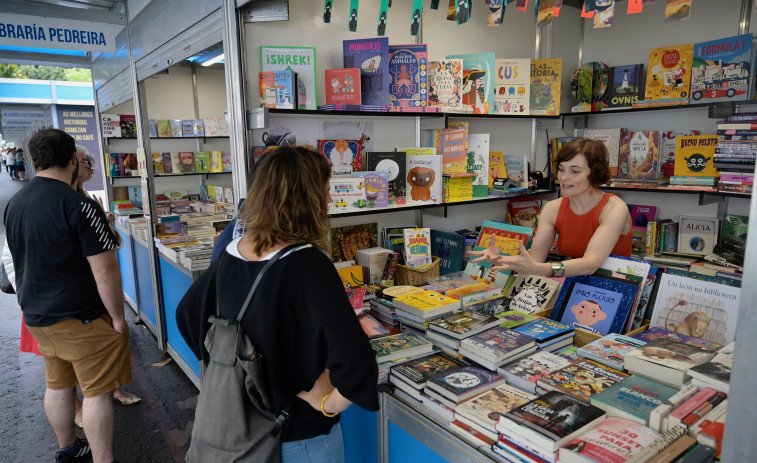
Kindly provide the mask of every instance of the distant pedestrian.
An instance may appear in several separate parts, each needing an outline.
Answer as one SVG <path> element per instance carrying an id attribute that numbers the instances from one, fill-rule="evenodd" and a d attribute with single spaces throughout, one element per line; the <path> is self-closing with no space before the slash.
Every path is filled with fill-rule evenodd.
<path id="1" fill-rule="evenodd" d="M 9 167 L 9 174 L 11 179 L 18 179 L 17 175 L 16 162 L 15 163 L 16 157 L 16 148 L 11 148 L 7 155 L 7 164 Z"/>
<path id="2" fill-rule="evenodd" d="M 17 171 L 16 178 L 19 180 L 24 181 L 26 180 L 25 175 L 25 164 L 24 151 L 20 148 L 16 150 L 15 162 Z"/>

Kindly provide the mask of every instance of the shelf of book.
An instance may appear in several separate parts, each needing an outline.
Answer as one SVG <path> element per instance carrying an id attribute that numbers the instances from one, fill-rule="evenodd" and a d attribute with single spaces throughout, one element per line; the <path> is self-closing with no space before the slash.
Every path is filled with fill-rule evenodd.
<path id="1" fill-rule="evenodd" d="M 231 170 L 226 172 L 196 172 L 190 173 L 168 174 L 154 174 L 154 177 L 178 177 L 198 175 L 211 175 L 228 174 L 232 174 Z"/>
<path id="2" fill-rule="evenodd" d="M 709 195 L 710 196 L 731 197 L 744 198 L 751 198 L 751 194 L 747 193 L 726 192 L 713 190 L 703 190 L 667 187 L 661 186 L 655 187 L 651 187 L 640 186 L 636 187 L 630 186 L 601 186 L 601 190 L 616 191 L 645 191 L 657 193 L 676 194 L 697 194 L 701 196 Z"/>
<path id="3" fill-rule="evenodd" d="M 757 100 L 743 100 L 741 101 L 706 103 L 699 103 L 680 105 L 671 105 L 651 107 L 637 108 L 609 109 L 600 111 L 578 112 L 572 112 L 560 113 L 564 117 L 577 117 L 589 115 L 601 115 L 622 114 L 655 111 L 662 111 L 713 108 L 710 111 L 711 117 L 722 117 L 718 111 L 727 111 L 728 114 L 740 106 L 745 105 L 757 105 Z"/>
<path id="4" fill-rule="evenodd" d="M 228 136 L 188 136 L 186 137 L 150 137 L 151 140 L 170 140 L 193 139 L 228 139 Z M 106 144 L 110 144 L 110 140 L 137 140 L 137 137 L 108 137 L 104 139 Z"/>
<path id="5" fill-rule="evenodd" d="M 502 196 L 490 196 L 486 198 L 478 198 L 465 201 L 460 201 L 437 204 L 415 204 L 400 206 L 392 206 L 384 208 L 368 208 L 358 211 L 330 213 L 329 216 L 333 218 L 349 217 L 376 214 L 423 209 L 444 208 L 444 217 L 447 217 L 447 207 L 500 201 L 518 197 L 552 193 L 556 191 L 545 189 L 543 190 L 533 190 L 516 192 Z"/>
<path id="6" fill-rule="evenodd" d="M 423 112 L 409 111 L 405 112 L 385 111 L 350 111 L 328 110 L 310 110 L 282 109 L 268 108 L 269 114 L 294 115 L 343 116 L 347 115 L 352 116 L 400 117 L 406 118 L 411 117 L 444 118 L 444 117 L 455 118 L 525 119 L 534 118 L 545 119 L 558 119 L 560 115 L 521 115 L 499 114 L 479 114 L 448 112 Z"/>

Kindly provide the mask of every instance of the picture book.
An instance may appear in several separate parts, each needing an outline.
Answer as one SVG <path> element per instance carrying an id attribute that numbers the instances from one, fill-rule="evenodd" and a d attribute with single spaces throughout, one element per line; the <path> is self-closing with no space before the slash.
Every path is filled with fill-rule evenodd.
<path id="1" fill-rule="evenodd" d="M 455 411 L 456 417 L 468 420 L 490 432 L 496 434 L 495 426 L 499 421 L 500 416 L 515 408 L 535 399 L 534 395 L 522 391 L 506 384 L 500 384 L 500 385 L 484 393 L 463 402 L 455 407 Z"/>
<path id="2" fill-rule="evenodd" d="M 171 136 L 172 138 L 183 137 L 183 129 L 182 120 L 180 119 L 171 119 L 170 122 Z"/>
<path id="3" fill-rule="evenodd" d="M 432 344 L 424 338 L 414 333 L 402 333 L 398 334 L 368 340 L 372 347 L 377 354 L 377 359 L 379 363 L 400 359 L 414 355 L 418 355 L 432 350 Z"/>
<path id="4" fill-rule="evenodd" d="M 500 300 L 503 302 L 503 310 L 495 314 L 501 320 L 500 326 L 512 329 L 513 328 L 530 322 L 538 319 L 539 317 L 515 310 L 508 310 L 509 306 L 510 298 L 502 295 Z M 469 308 L 474 309 L 470 305 Z"/>
<path id="5" fill-rule="evenodd" d="M 709 348 L 715 350 L 722 348 L 724 345 L 710 342 L 700 338 L 684 335 L 659 327 L 652 327 L 640 333 L 634 334 L 632 338 L 647 342 L 658 339 L 671 339 L 676 341 Z"/>
<path id="6" fill-rule="evenodd" d="M 267 71 L 265 72 L 259 72 L 259 87 L 260 107 L 276 108 L 276 94 L 275 71 Z"/>
<path id="7" fill-rule="evenodd" d="M 390 102 L 389 73 L 389 41 L 387 37 L 376 37 L 376 38 L 348 40 L 343 40 L 343 68 L 359 68 L 361 73 L 361 99 L 363 105 L 389 106 Z"/>
<path id="8" fill-rule="evenodd" d="M 464 237 L 454 232 L 447 232 L 431 229 L 431 255 L 440 258 L 439 269 L 441 275 L 458 272 L 462 270 L 466 250 Z"/>
<path id="9" fill-rule="evenodd" d="M 278 70 L 274 72 L 275 96 L 275 107 L 279 109 L 297 109 L 297 74 L 291 70 Z"/>
<path id="10" fill-rule="evenodd" d="M 428 80 L 428 61 L 426 44 L 410 44 L 406 45 L 389 45 L 389 97 L 391 106 L 406 106 L 419 108 L 427 106 Z"/>
<path id="11" fill-rule="evenodd" d="M 523 227 L 491 221 L 484 221 L 476 243 L 473 249 L 477 251 L 484 250 L 490 247 L 496 247 L 498 251 L 501 255 L 517 255 L 520 251 L 520 242 L 527 248 L 530 243 L 530 239 L 533 232 L 533 228 Z M 492 266 L 491 262 L 485 260 L 476 263 L 468 262 L 465 269 L 466 274 L 479 277 L 490 281 L 494 281 L 497 286 L 504 286 L 511 271 L 499 271 L 494 273 L 490 270 Z"/>
<path id="12" fill-rule="evenodd" d="M 504 379 L 502 376 L 478 367 L 469 366 L 429 379 L 427 383 L 427 388 L 437 392 L 457 403 L 468 398 L 482 393 L 492 389 L 497 386 L 504 383 Z"/>
<path id="13" fill-rule="evenodd" d="M 221 119 L 217 117 L 207 117 L 203 119 L 203 123 L 206 137 L 213 137 L 222 136 L 221 131 Z M 226 121 L 223 121 L 224 126 Z"/>
<path id="14" fill-rule="evenodd" d="M 317 109 L 317 99 L 316 51 L 315 47 L 282 47 L 260 46 L 261 71 L 274 71 L 291 70 L 297 74 L 297 97 L 298 109 Z"/>
<path id="15" fill-rule="evenodd" d="M 156 152 L 152 153 L 153 165 L 153 170 L 155 174 L 164 174 L 165 172 L 163 161 L 163 153 Z"/>
<path id="16" fill-rule="evenodd" d="M 660 178 L 668 178 L 674 175 L 677 144 L 677 138 L 680 136 L 688 136 L 699 135 L 700 131 L 698 130 L 681 130 L 677 131 L 662 131 L 661 134 L 660 161 Z"/>
<path id="17" fill-rule="evenodd" d="M 569 462 L 568 458 L 579 455 L 584 459 L 580 461 L 610 462 L 617 463 L 629 461 L 629 458 L 636 454 L 645 447 L 652 444 L 660 435 L 658 432 L 637 423 L 619 417 L 610 417 L 602 422 L 568 442 L 559 451 L 560 461 Z"/>
<path id="18" fill-rule="evenodd" d="M 416 292 L 400 296 L 393 299 L 392 302 L 396 309 L 400 309 L 425 320 L 428 320 L 436 316 L 445 314 L 457 309 L 460 307 L 460 301 L 432 290 L 424 290 L 421 292 Z"/>
<path id="19" fill-rule="evenodd" d="M 462 98 L 462 103 L 467 112 L 471 112 L 475 114 L 488 114 L 492 112 L 492 107 L 494 96 L 495 53 L 482 53 L 480 54 L 448 55 L 446 59 L 463 59 Z"/>
<path id="20" fill-rule="evenodd" d="M 690 254 L 707 255 L 712 253 L 718 240 L 719 226 L 719 219 L 715 217 L 683 216 L 679 216 L 678 241 L 678 252 Z"/>
<path id="21" fill-rule="evenodd" d="M 190 152 L 179 152 L 179 172 L 183 174 L 186 173 L 193 173 L 195 170 L 194 153 Z"/>
<path id="22" fill-rule="evenodd" d="M 644 97 L 643 89 L 646 78 L 643 64 L 626 65 L 610 67 L 608 83 L 608 87 L 603 98 L 597 104 L 599 110 L 623 109 L 631 108 L 634 102 Z"/>
<path id="23" fill-rule="evenodd" d="M 608 334 L 614 319 L 620 308 L 623 297 L 621 293 L 576 282 L 572 287 L 560 320 L 563 323 L 570 324 L 577 328 L 604 336 Z"/>
<path id="24" fill-rule="evenodd" d="M 614 333 L 611 333 L 577 349 L 577 355 L 580 357 L 590 359 L 608 366 L 621 370 L 623 369 L 623 356 L 628 352 L 644 345 L 645 341 Z"/>
<path id="25" fill-rule="evenodd" d="M 232 164 L 231 153 L 228 151 L 223 151 L 221 152 L 222 158 L 222 172 L 231 172 L 232 170 Z"/>
<path id="26" fill-rule="evenodd" d="M 331 256 L 333 262 L 341 262 L 351 260 L 356 260 L 357 250 L 362 249 L 369 248 L 378 246 L 378 238 L 377 223 L 369 223 L 365 224 L 353 225 L 332 228 L 330 233 L 331 241 Z"/>
<path id="27" fill-rule="evenodd" d="M 682 343 L 669 339 L 656 339 L 641 347 L 627 353 L 624 358 L 626 369 L 630 372 L 650 378 L 671 386 L 678 387 L 686 381 L 687 377 L 686 373 L 688 369 L 708 361 L 716 354 L 714 350 L 689 344 Z M 660 366 L 666 372 L 675 374 L 676 378 L 667 376 L 660 372 Z"/>
<path id="28" fill-rule="evenodd" d="M 618 174 L 618 161 L 620 146 L 621 133 L 622 129 L 618 128 L 611 128 L 609 129 L 588 129 L 584 130 L 584 137 L 599 140 L 604 144 L 607 150 L 611 177 L 616 177 Z"/>
<path id="29" fill-rule="evenodd" d="M 467 173 L 477 174 L 473 180 L 472 191 L 473 198 L 484 198 L 488 197 L 488 188 L 490 134 L 468 134 L 467 162 Z"/>
<path id="30" fill-rule="evenodd" d="M 526 155 L 521 155 L 505 154 L 504 159 L 508 179 L 516 184 L 515 186 L 523 188 L 528 188 L 529 184 L 529 176 L 528 161 Z"/>
<path id="31" fill-rule="evenodd" d="M 530 81 L 531 59 L 495 59 L 494 92 L 494 114 L 525 115 L 529 115 L 530 101 Z"/>
<path id="32" fill-rule="evenodd" d="M 404 236 L 405 265 L 414 268 L 421 268 L 431 264 L 432 260 L 431 255 L 431 237 L 429 228 L 407 228 L 403 230 Z"/>
<path id="33" fill-rule="evenodd" d="M 182 127 L 182 136 L 185 137 L 193 137 L 194 135 L 194 120 L 183 120 L 181 121 Z"/>
<path id="34" fill-rule="evenodd" d="M 161 120 L 156 120 L 157 130 L 157 136 L 160 138 L 169 138 L 172 136 L 171 131 L 171 125 L 170 120 L 163 119 Z"/>
<path id="35" fill-rule="evenodd" d="M 504 320 L 500 325 L 510 328 L 519 324 L 525 323 L 534 319 L 535 318 L 525 314 L 515 314 L 517 313 L 508 314 L 507 318 L 502 318 L 503 313 L 508 311 L 509 299 L 507 296 L 500 294 L 501 295 L 494 296 L 480 300 L 468 305 L 468 310 L 476 311 L 487 314 L 495 315 Z M 506 322 L 512 323 L 512 326 L 508 326 Z"/>
<path id="36" fill-rule="evenodd" d="M 450 314 L 430 322 L 428 329 L 458 339 L 466 338 L 487 330 L 496 326 L 499 324 L 499 319 L 494 316 L 472 311 L 465 311 Z"/>
<path id="37" fill-rule="evenodd" d="M 650 413 L 669 398 L 678 392 L 678 390 L 636 375 L 632 375 L 626 379 L 591 397 L 592 404 L 606 411 L 608 417 L 617 417 L 633 421 L 646 426 L 649 422 Z"/>
<path id="38" fill-rule="evenodd" d="M 318 140 L 318 152 L 328 160 L 332 168 L 332 177 L 349 176 L 354 172 L 362 170 L 362 140 Z"/>
<path id="39" fill-rule="evenodd" d="M 750 78 L 753 34 L 748 34 L 698 43 L 694 45 L 691 79 L 690 103 L 744 100 L 748 99 L 750 87 Z"/>
<path id="40" fill-rule="evenodd" d="M 148 136 L 151 138 L 157 138 L 157 125 L 155 120 L 149 118 L 148 123 Z"/>
<path id="41" fill-rule="evenodd" d="M 562 58 L 552 58 L 550 59 L 531 59 L 530 96 L 529 114 L 534 115 L 560 115 L 562 72 Z"/>
<path id="42" fill-rule="evenodd" d="M 426 356 L 415 359 L 396 365 L 391 366 L 390 373 L 400 377 L 418 390 L 424 387 L 429 378 L 442 374 L 451 372 L 459 369 L 467 365 L 443 353 L 434 353 Z"/>
<path id="43" fill-rule="evenodd" d="M 526 335 L 532 338 L 541 344 L 548 344 L 551 340 L 564 337 L 566 335 L 573 333 L 573 327 L 569 325 L 558 322 L 548 319 L 538 319 L 526 324 L 515 327 L 513 330 Z"/>
<path id="44" fill-rule="evenodd" d="M 517 387 L 528 392 L 534 393 L 536 389 L 536 382 L 543 374 L 552 372 L 564 367 L 571 363 L 571 361 L 549 352 L 541 350 L 507 364 L 502 367 L 498 370 L 506 379 L 507 383 Z"/>
<path id="45" fill-rule="evenodd" d="M 388 181 L 388 172 L 382 171 L 378 172 L 370 171 L 364 171 L 360 172 L 353 172 L 353 176 L 363 178 L 365 182 L 365 192 L 367 204 L 365 205 L 369 208 L 381 208 L 388 207 L 388 191 L 389 186 Z"/>
<path id="46" fill-rule="evenodd" d="M 580 359 L 560 369 L 545 374 L 537 380 L 537 385 L 547 390 L 559 391 L 586 402 L 598 394 L 616 384 L 625 380 L 629 375 L 621 371 L 590 360 Z"/>
<path id="47" fill-rule="evenodd" d="M 480 357 L 486 360 L 498 364 L 507 358 L 534 347 L 534 339 L 530 337 L 510 329 L 499 326 L 495 326 L 478 334 L 463 339 L 460 344 L 460 352 L 465 356 L 467 352 L 471 352 Z"/>
<path id="48" fill-rule="evenodd" d="M 638 205 L 629 205 L 629 210 L 631 217 L 631 227 L 646 230 L 648 223 L 657 219 L 657 213 L 658 209 L 656 206 Z"/>
<path id="49" fill-rule="evenodd" d="M 466 147 L 468 143 L 468 129 L 461 129 L 451 128 L 441 130 L 441 134 L 440 141 L 437 147 L 437 154 L 442 157 L 442 174 L 452 174 L 467 173 L 467 158 Z"/>
<path id="50" fill-rule="evenodd" d="M 198 173 L 210 173 L 210 153 L 205 151 L 194 152 L 194 171 Z"/>
<path id="51" fill-rule="evenodd" d="M 114 114 L 101 114 L 101 123 L 103 138 L 121 138 L 120 119 L 120 115 Z"/>
<path id="52" fill-rule="evenodd" d="M 693 44 L 680 45 L 651 49 L 647 69 L 647 77 L 645 89 L 645 100 L 656 100 L 688 98 L 690 94 L 690 87 L 692 72 L 692 64 L 694 48 Z"/>
<path id="53" fill-rule="evenodd" d="M 632 131 L 623 129 L 621 133 L 618 162 L 618 178 L 623 179 L 646 180 L 657 180 L 659 172 L 659 160 L 660 132 L 656 131 Z"/>
<path id="54" fill-rule="evenodd" d="M 429 61 L 428 78 L 428 106 L 435 107 L 439 107 L 441 111 L 449 112 L 459 110 L 462 106 L 463 59 L 446 59 L 437 61 Z"/>
<path id="55" fill-rule="evenodd" d="M 678 136 L 676 139 L 676 146 L 674 176 L 681 176 L 704 177 L 720 177 L 719 171 L 715 168 L 714 163 L 715 149 L 717 148 L 719 137 L 716 135 L 695 135 L 693 136 Z"/>
<path id="56" fill-rule="evenodd" d="M 493 188 L 493 182 L 498 178 L 507 178 L 507 173 L 504 158 L 503 152 L 499 151 L 490 151 L 489 156 L 488 183 L 488 188 Z"/>
<path id="57" fill-rule="evenodd" d="M 173 168 L 172 157 L 172 153 L 168 152 L 162 154 L 163 170 L 165 174 L 177 174 L 180 172 L 174 172 Z"/>
<path id="58" fill-rule="evenodd" d="M 388 173 L 388 201 L 389 205 L 396 205 L 403 204 L 406 200 L 406 179 L 405 170 L 406 166 L 405 153 L 400 151 L 395 152 L 367 152 L 365 156 L 366 160 L 366 170 L 373 171 L 383 171 Z"/>
<path id="59" fill-rule="evenodd" d="M 210 151 L 209 156 L 210 154 L 210 166 L 209 173 L 218 173 L 223 172 L 222 157 L 222 151 Z"/>
<path id="60" fill-rule="evenodd" d="M 406 181 L 407 203 L 411 204 L 426 203 L 433 203 L 440 204 L 442 200 L 442 157 L 435 155 L 417 155 L 415 156 L 406 156 L 406 170 L 407 174 Z"/>
<path id="61" fill-rule="evenodd" d="M 662 328 L 680 335 L 689 336 L 722 346 L 734 341 L 740 296 L 740 288 L 663 273 L 660 282 L 651 318 L 650 328 Z"/>
<path id="62" fill-rule="evenodd" d="M 512 286 L 508 295 L 511 299 L 509 309 L 522 312 L 528 314 L 539 312 L 548 308 L 556 296 L 560 286 L 560 283 L 547 277 L 536 275 L 518 274 Z"/>
<path id="63" fill-rule="evenodd" d="M 360 80 L 360 69 L 356 68 L 349 68 L 347 69 L 341 68 L 339 69 L 329 69 L 325 70 L 325 92 L 326 104 L 354 104 L 361 105 Z"/>
<path id="64" fill-rule="evenodd" d="M 349 212 L 365 209 L 366 205 L 366 200 L 365 181 L 363 178 L 343 177 L 332 177 L 329 181 L 330 186 L 329 190 L 330 200 L 328 204 L 328 209 L 329 213 Z"/>
<path id="65" fill-rule="evenodd" d="M 136 115 L 120 115 L 120 121 L 121 137 L 126 138 L 136 138 Z"/>
<path id="66" fill-rule="evenodd" d="M 521 436 L 533 444 L 551 452 L 556 452 L 561 445 L 566 442 L 586 428 L 590 428 L 605 419 L 605 412 L 600 409 L 569 395 L 554 391 L 550 391 L 525 404 L 510 411 L 500 419 L 499 425 Z"/>

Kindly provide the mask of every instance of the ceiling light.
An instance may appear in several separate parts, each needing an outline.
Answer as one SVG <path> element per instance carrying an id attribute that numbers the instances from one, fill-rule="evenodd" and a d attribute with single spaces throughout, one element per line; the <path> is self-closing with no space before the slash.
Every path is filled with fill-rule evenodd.
<path id="1" fill-rule="evenodd" d="M 222 53 L 202 63 L 202 66 L 210 66 L 214 64 L 224 60 L 224 54 Z"/>

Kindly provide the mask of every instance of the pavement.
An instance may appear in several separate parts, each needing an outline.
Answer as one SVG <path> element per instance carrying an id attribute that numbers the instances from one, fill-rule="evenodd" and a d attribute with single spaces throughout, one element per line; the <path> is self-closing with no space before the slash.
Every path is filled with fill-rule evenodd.
<path id="1" fill-rule="evenodd" d="M 141 397 L 142 401 L 136 405 L 126 406 L 114 402 L 115 416 L 115 455 L 120 463 L 184 462 L 189 443 L 198 393 L 196 388 L 173 361 L 162 367 L 152 365 L 170 358 L 158 349 L 155 337 L 137 318 L 134 312 L 126 304 L 126 315 L 131 333 L 133 381 L 124 389 Z M 33 354 L 19 352 L 21 313 L 15 295 L 0 293 L 0 358 L 6 359 L 0 367 L 0 461 L 6 463 L 53 462 L 58 445 L 42 408 L 45 389 L 44 364 L 42 358 Z M 29 182 L 12 181 L 4 170 L 0 175 L 0 211 L 4 211 L 9 199 Z M 0 240 L 5 240 L 5 230 L 0 220 Z M 83 430 L 77 429 L 79 436 L 84 437 Z"/>

